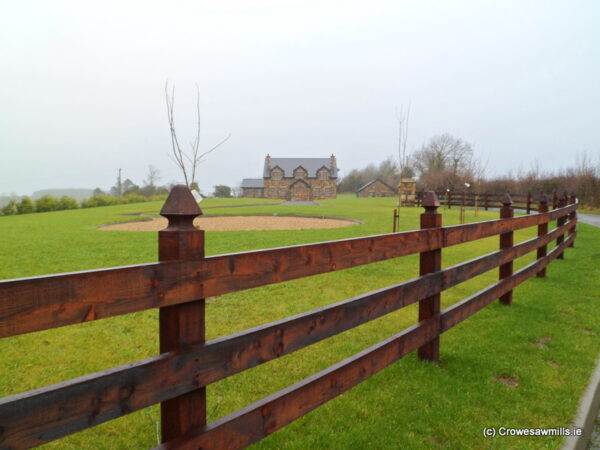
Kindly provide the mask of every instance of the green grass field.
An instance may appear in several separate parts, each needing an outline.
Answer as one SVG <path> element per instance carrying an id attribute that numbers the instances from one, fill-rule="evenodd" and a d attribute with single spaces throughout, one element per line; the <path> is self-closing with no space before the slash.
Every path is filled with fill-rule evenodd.
<path id="1" fill-rule="evenodd" d="M 564 260 L 551 263 L 546 279 L 531 279 L 516 289 L 512 308 L 495 303 L 441 336 L 441 363 L 422 363 L 413 353 L 346 393 L 259 443 L 256 447 L 305 449 L 312 448 L 451 448 L 559 448 L 563 438 L 483 437 L 483 427 L 550 427 L 569 426 L 600 351 L 600 230 L 580 223 L 575 248 L 567 251 Z M 98 225 L 132 219 L 132 214 L 154 214 L 161 208 L 158 202 L 7 217 L 0 217 L 0 279 L 155 261 L 157 257 L 157 233 L 98 231 Z M 0 396 L 5 396 L 154 355 L 158 350 L 157 311 L 145 312 L 0 340 Z M 210 339 L 302 312 L 410 278 L 419 273 L 416 255 L 209 299 L 207 309 L 207 332 Z M 415 323 L 417 309 L 414 305 L 307 348 L 208 386 L 208 410 L 211 421 L 302 379 Z M 330 230 L 207 232 L 207 255 L 389 232 L 395 199 L 361 199 L 343 196 L 316 206 L 284 206 L 258 199 L 206 200 L 202 205 L 207 214 L 291 214 L 359 219 L 360 225 Z M 54 448 L 135 449 L 157 445 L 159 413 L 155 406 L 47 445 Z M 443 265 L 448 266 L 497 249 L 499 239 L 495 237 L 443 250 Z M 444 308 L 496 280 L 497 269 L 443 293 Z M 421 208 L 401 209 L 401 229 L 416 229 Z M 458 223 L 458 209 L 442 209 L 445 225 Z M 481 212 L 477 219 L 471 210 L 467 214 L 469 221 L 497 218 L 498 212 Z M 533 236 L 535 229 L 515 233 L 517 242 Z M 517 268 L 533 260 L 529 255 L 517 261 Z"/>

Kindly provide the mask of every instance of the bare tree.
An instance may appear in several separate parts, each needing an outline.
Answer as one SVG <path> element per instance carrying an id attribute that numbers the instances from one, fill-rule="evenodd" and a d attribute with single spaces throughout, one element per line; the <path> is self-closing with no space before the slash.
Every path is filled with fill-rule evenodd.
<path id="1" fill-rule="evenodd" d="M 404 112 L 404 106 L 400 106 L 400 111 L 396 111 L 396 116 L 398 124 L 398 155 L 400 174 L 400 178 L 407 175 L 408 163 L 408 158 L 406 153 L 408 133 L 408 129 L 411 106 L 410 101 L 409 103 L 406 112 Z"/>
<path id="2" fill-rule="evenodd" d="M 413 163 L 420 176 L 422 182 L 431 188 L 442 189 L 448 187 L 457 187 L 462 185 L 466 182 L 472 183 L 483 177 L 484 167 L 479 159 L 475 156 L 473 148 L 470 143 L 449 134 L 436 135 L 417 152 L 413 156 Z"/>
<path id="3" fill-rule="evenodd" d="M 160 173 L 160 171 L 152 165 L 148 165 L 148 173 L 146 179 L 144 182 L 145 185 L 151 187 L 155 187 L 157 183 L 161 178 Z"/>
<path id="4" fill-rule="evenodd" d="M 172 149 L 170 156 L 180 169 L 183 175 L 186 184 L 189 188 L 193 188 L 196 184 L 196 177 L 199 164 L 205 160 L 206 156 L 214 151 L 227 141 L 232 136 L 229 134 L 217 144 L 204 152 L 200 152 L 201 125 L 200 104 L 200 98 L 199 89 L 197 85 L 196 110 L 197 115 L 196 132 L 194 139 L 190 144 L 190 152 L 185 152 L 180 145 L 175 128 L 174 110 L 175 94 L 175 89 L 174 85 L 169 91 L 169 83 L 167 79 L 165 83 L 165 97 L 168 121 L 170 130 Z"/>

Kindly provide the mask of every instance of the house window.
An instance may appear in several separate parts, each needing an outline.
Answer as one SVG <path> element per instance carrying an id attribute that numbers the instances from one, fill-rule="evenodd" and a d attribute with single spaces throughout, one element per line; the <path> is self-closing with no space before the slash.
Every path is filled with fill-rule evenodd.
<path id="1" fill-rule="evenodd" d="M 276 168 L 271 171 L 271 178 L 274 180 L 281 180 L 283 177 L 283 173 L 280 169 Z"/>
<path id="2" fill-rule="evenodd" d="M 329 178 L 329 174 L 326 170 L 322 170 L 318 172 L 318 179 L 321 180 L 328 180 Z"/>

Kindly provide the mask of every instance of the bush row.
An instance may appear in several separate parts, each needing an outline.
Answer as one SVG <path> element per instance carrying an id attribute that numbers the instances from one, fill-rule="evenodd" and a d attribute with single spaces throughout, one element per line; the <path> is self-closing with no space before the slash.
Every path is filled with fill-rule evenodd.
<path id="1" fill-rule="evenodd" d="M 59 198 L 47 195 L 34 200 L 28 197 L 24 197 L 19 200 L 12 200 L 0 210 L 0 215 L 11 215 L 64 210 L 105 206 L 143 202 L 159 200 L 164 200 L 164 195 L 146 196 L 138 194 L 128 194 L 121 196 L 115 196 L 104 194 L 96 195 L 82 201 L 80 205 L 73 197 L 64 196 Z"/>

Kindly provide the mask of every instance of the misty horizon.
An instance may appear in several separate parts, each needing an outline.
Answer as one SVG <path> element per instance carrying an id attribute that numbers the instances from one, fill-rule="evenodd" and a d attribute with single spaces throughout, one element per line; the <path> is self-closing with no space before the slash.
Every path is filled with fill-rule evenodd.
<path id="1" fill-rule="evenodd" d="M 5 8 L 0 20 L 3 83 L 0 89 L 0 192 L 25 195 L 41 189 L 108 188 L 114 184 L 118 167 L 123 169 L 123 176 L 141 185 L 149 164 L 161 170 L 161 184 L 182 181 L 175 164 L 169 160 L 170 140 L 164 101 L 164 84 L 167 79 L 176 86 L 175 117 L 179 136 L 186 143 L 193 138 L 195 83 L 199 85 L 202 116 L 202 148 L 209 148 L 230 133 L 232 138 L 200 165 L 199 186 L 207 194 L 218 183 L 237 187 L 243 178 L 260 177 L 265 154 L 275 157 L 337 157 L 340 175 L 397 154 L 396 110 L 411 103 L 408 150 L 413 152 L 434 135 L 448 132 L 469 142 L 487 166 L 486 176 L 497 176 L 537 166 L 543 171 L 555 171 L 575 164 L 578 153 L 598 155 L 600 132 L 595 122 L 600 90 L 597 82 L 600 60 L 594 45 L 600 37 L 592 20 L 600 10 L 596 2 L 501 3 L 444 3 L 350 2 L 340 8 L 338 3 L 267 2 L 255 6 L 240 2 L 216 4 L 206 2 L 169 4 L 119 3 L 118 14 L 104 4 L 22 2 Z"/>

